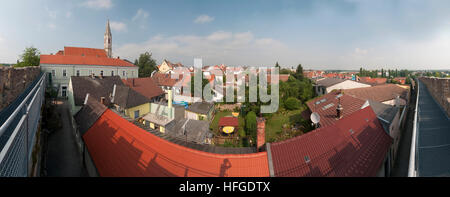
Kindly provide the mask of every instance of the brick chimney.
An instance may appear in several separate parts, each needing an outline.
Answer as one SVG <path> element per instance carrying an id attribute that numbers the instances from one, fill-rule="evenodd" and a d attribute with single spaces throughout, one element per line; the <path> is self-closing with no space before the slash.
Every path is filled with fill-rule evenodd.
<path id="1" fill-rule="evenodd" d="M 257 120 L 257 149 L 259 152 L 264 145 L 265 143 L 265 118 L 261 117 L 258 117 Z"/>
<path id="2" fill-rule="evenodd" d="M 340 102 L 340 98 L 339 97 L 338 105 L 336 109 L 337 113 L 337 119 L 341 119 L 343 116 L 343 108 Z"/>

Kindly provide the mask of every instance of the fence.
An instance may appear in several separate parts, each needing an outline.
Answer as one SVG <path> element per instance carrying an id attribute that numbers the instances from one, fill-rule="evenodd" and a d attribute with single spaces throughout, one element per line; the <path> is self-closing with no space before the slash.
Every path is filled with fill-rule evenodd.
<path id="1" fill-rule="evenodd" d="M 47 76 L 41 73 L 22 94 L 18 96 L 18 98 L 6 108 L 0 111 L 0 177 L 27 177 L 29 174 L 30 165 L 32 164 L 31 159 L 33 149 L 35 142 L 36 133 L 39 127 L 41 116 L 41 108 L 44 102 L 46 82 L 45 77 Z"/>
<path id="2" fill-rule="evenodd" d="M 408 173 L 408 177 L 416 177 L 417 175 L 417 165 L 416 167 L 417 159 L 417 152 L 416 154 L 417 140 L 418 121 L 417 116 L 418 116 L 419 92 L 419 82 L 417 78 L 416 85 L 417 83 L 416 100 L 416 104 L 414 114 L 413 130 L 411 146 L 410 153 Z"/>

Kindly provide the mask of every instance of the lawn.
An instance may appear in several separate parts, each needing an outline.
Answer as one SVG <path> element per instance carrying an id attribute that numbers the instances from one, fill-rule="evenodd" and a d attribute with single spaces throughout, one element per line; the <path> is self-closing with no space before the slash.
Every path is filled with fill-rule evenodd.
<path id="1" fill-rule="evenodd" d="M 289 111 L 283 109 L 272 115 L 272 117 L 267 120 L 266 123 L 266 141 L 269 142 L 273 142 L 275 141 L 277 136 L 281 134 L 283 129 L 283 125 L 287 125 L 288 127 L 292 127 L 295 123 L 301 119 L 301 114 L 306 108 L 306 106 L 302 106 L 301 108 L 297 110 Z"/>
<path id="2" fill-rule="evenodd" d="M 217 134 L 218 128 L 218 123 L 220 119 L 220 118 L 228 116 L 232 116 L 232 112 L 228 111 L 221 111 L 216 113 L 213 120 L 210 125 L 211 130 Z M 240 116 L 238 117 L 239 121 L 239 128 L 244 128 L 245 130 L 244 124 L 245 121 L 243 117 Z M 236 133 L 238 131 L 237 129 Z"/>

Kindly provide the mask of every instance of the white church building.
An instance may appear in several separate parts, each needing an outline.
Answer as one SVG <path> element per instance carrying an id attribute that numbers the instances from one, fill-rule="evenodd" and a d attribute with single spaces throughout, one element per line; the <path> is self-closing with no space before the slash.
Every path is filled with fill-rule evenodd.
<path id="1" fill-rule="evenodd" d="M 70 79 L 73 76 L 89 76 L 93 75 L 98 76 L 119 76 L 123 79 L 132 78 L 138 78 L 138 67 L 126 60 L 120 59 L 119 57 L 113 58 L 112 55 L 112 36 L 109 21 L 108 20 L 104 37 L 104 49 L 73 47 L 64 47 L 64 50 L 60 50 L 56 54 L 44 55 L 40 55 L 40 62 L 41 70 L 47 74 L 49 80 L 58 91 L 59 97 L 66 97 Z"/>

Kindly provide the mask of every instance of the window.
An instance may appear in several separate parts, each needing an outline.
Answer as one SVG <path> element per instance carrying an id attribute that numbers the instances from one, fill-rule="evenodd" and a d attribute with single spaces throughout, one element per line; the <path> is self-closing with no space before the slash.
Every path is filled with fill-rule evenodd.
<path id="1" fill-rule="evenodd" d="M 80 76 L 80 71 L 78 69 L 76 72 L 76 76 Z"/>
<path id="2" fill-rule="evenodd" d="M 125 71 L 123 71 L 123 75 L 125 78 Z"/>
<path id="3" fill-rule="evenodd" d="M 67 75 L 65 68 L 63 71 L 63 77 L 66 77 Z"/>
<path id="4" fill-rule="evenodd" d="M 55 70 L 52 70 L 52 75 L 54 78 L 56 73 Z"/>
<path id="5" fill-rule="evenodd" d="M 92 70 L 89 70 L 89 75 L 93 74 L 92 73 Z"/>
<path id="6" fill-rule="evenodd" d="M 136 111 L 134 111 L 134 117 L 135 119 L 139 118 L 140 111 L 138 110 Z"/>
<path id="7" fill-rule="evenodd" d="M 111 76 L 114 76 L 114 71 L 111 71 Z"/>

